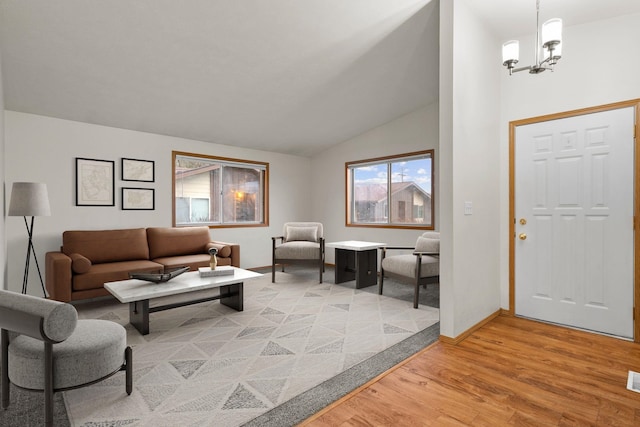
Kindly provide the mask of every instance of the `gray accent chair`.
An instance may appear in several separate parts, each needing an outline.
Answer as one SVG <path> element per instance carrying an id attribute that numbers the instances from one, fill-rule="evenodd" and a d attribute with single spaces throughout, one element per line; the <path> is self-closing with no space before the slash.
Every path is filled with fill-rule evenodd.
<path id="1" fill-rule="evenodd" d="M 44 418 L 46 426 L 53 426 L 53 393 L 93 384 L 109 377 L 121 370 L 126 370 L 125 390 L 128 395 L 132 393 L 132 349 L 126 345 L 126 330 L 122 325 L 106 320 L 78 320 L 76 308 L 69 304 L 8 291 L 0 290 L 0 342 L 2 354 L 1 380 L 2 402 L 3 410 L 9 406 L 10 399 L 9 392 L 11 383 L 20 388 L 44 392 Z"/>
<path id="2" fill-rule="evenodd" d="M 400 281 L 408 282 L 414 285 L 414 308 L 418 308 L 419 294 L 419 288 L 421 284 L 425 289 L 427 284 L 435 284 L 439 283 L 439 258 L 440 232 L 429 231 L 424 233 L 418 237 L 415 247 L 387 246 L 381 248 L 381 268 L 378 289 L 378 293 L 382 295 L 385 276 L 394 278 Z M 388 257 L 387 252 L 394 250 L 401 250 L 405 252 L 389 256 Z M 406 253 L 409 249 L 413 253 Z"/>
<path id="3" fill-rule="evenodd" d="M 283 235 L 272 237 L 272 283 L 275 283 L 276 264 L 280 264 L 283 272 L 285 271 L 285 264 L 306 262 L 316 266 L 319 272 L 319 282 L 322 283 L 322 278 L 325 267 L 325 241 L 323 237 L 323 224 L 316 222 L 289 222 L 284 224 L 283 229 Z"/>

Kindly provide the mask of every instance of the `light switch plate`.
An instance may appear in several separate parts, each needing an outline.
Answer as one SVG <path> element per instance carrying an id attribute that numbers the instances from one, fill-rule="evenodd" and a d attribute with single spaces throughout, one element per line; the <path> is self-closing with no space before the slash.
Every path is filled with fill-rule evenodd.
<path id="1" fill-rule="evenodd" d="M 473 211 L 472 201 L 465 201 L 464 204 L 464 215 L 472 215 Z"/>

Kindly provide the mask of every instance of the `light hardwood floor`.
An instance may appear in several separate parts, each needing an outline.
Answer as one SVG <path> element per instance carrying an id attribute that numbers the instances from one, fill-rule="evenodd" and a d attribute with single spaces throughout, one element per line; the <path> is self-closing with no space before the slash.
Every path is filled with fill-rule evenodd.
<path id="1" fill-rule="evenodd" d="M 640 426 L 640 394 L 626 389 L 628 370 L 640 372 L 640 345 L 613 338 L 513 317 L 499 316 L 455 346 L 438 342 L 300 424 L 309 427 L 342 426 L 599 426 Z"/>

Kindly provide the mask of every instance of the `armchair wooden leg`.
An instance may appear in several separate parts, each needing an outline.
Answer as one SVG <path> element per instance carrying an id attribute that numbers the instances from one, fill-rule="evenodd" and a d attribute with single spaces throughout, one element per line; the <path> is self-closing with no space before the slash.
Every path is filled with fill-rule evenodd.
<path id="1" fill-rule="evenodd" d="M 321 248 L 321 251 L 319 259 L 319 283 L 323 283 L 323 277 L 322 277 L 325 270 L 325 261 L 323 248 Z"/>
<path id="2" fill-rule="evenodd" d="M 384 260 L 386 255 L 386 248 L 383 247 L 381 251 L 380 264 L 380 276 L 378 286 L 378 294 L 382 296 L 383 290 L 384 274 L 384 270 L 382 266 Z"/>
<path id="3" fill-rule="evenodd" d="M 272 283 L 275 283 L 275 277 L 276 259 L 275 251 L 276 247 L 276 241 L 274 237 L 272 240 Z"/>
<path id="4" fill-rule="evenodd" d="M 1 372 L 1 382 L 2 404 L 2 409 L 7 409 L 9 405 L 10 401 L 10 391 L 8 373 L 8 331 L 4 329 L 0 330 L 1 338 L 0 336 L 1 346 L 2 363 Z"/>
<path id="5" fill-rule="evenodd" d="M 44 345 L 45 380 L 44 378 L 44 412 L 45 410 L 44 416 L 45 426 L 49 427 L 53 427 L 53 389 L 54 391 L 53 382 L 53 348 L 52 343 L 45 342 Z"/>
<path id="6" fill-rule="evenodd" d="M 133 375 L 132 352 L 132 348 L 128 345 L 125 350 L 125 366 L 126 372 L 125 370 L 126 380 L 126 392 L 128 396 L 132 393 L 133 381 Z"/>
<path id="7" fill-rule="evenodd" d="M 422 256 L 417 254 L 416 259 L 416 276 L 415 283 L 414 300 L 414 304 L 413 308 L 416 309 L 418 308 L 419 298 L 420 279 L 421 275 L 421 266 Z"/>

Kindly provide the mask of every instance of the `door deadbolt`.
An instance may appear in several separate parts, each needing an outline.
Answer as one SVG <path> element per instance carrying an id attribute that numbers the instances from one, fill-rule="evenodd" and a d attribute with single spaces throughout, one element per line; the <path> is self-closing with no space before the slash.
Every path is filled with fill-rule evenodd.
<path id="1" fill-rule="evenodd" d="M 520 224 L 522 225 L 526 225 L 527 221 L 525 218 L 521 218 L 519 221 Z"/>

